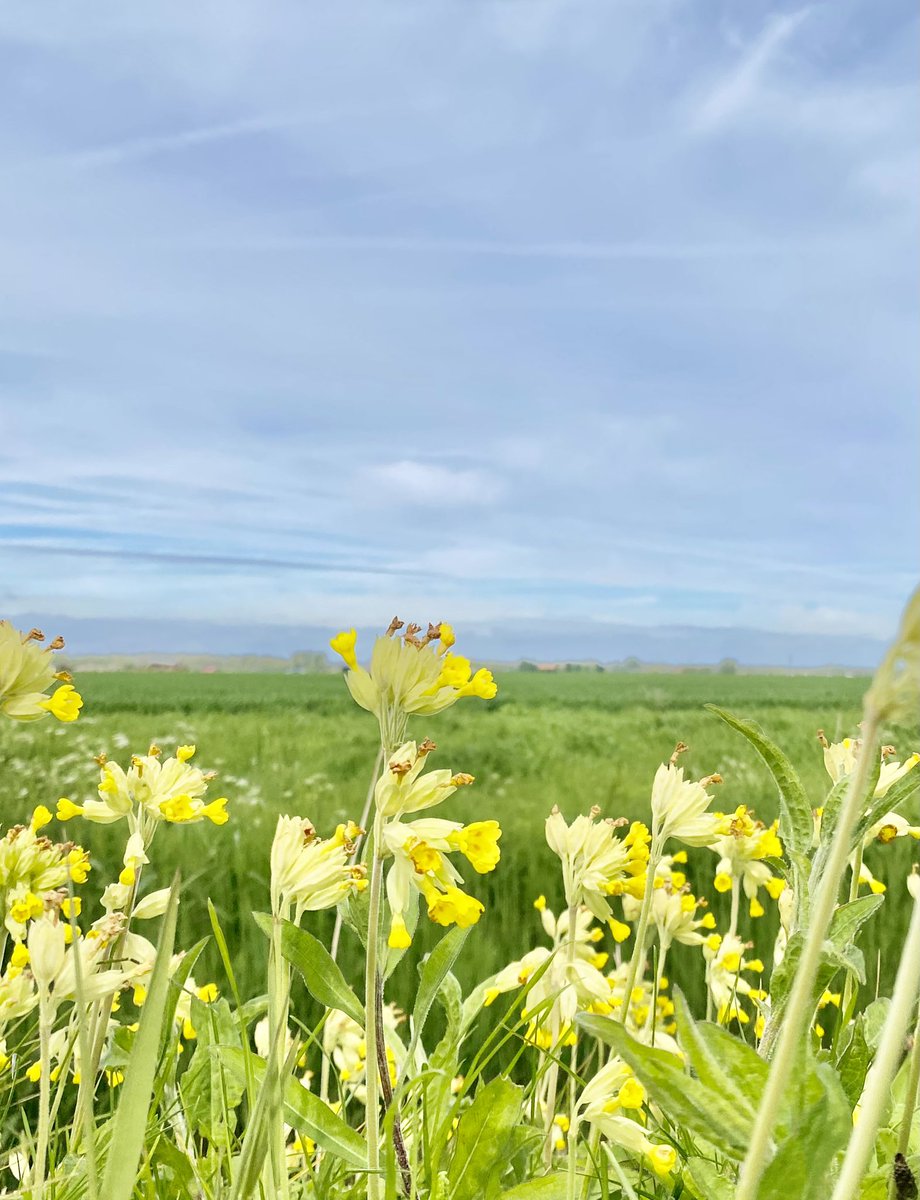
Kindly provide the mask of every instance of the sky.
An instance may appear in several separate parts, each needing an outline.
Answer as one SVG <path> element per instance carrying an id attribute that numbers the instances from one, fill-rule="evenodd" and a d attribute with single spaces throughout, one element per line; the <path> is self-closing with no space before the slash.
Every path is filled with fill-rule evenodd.
<path id="1" fill-rule="evenodd" d="M 88 620 L 385 626 L 392 614 L 493 628 L 715 627 L 868 639 L 887 638 L 918 573 L 917 496 L 917 11 L 905 0 L 778 5 L 749 0 L 346 0 L 342 2 L 49 2 L 0 9 L 0 559 L 0 614 L 43 613 Z"/>

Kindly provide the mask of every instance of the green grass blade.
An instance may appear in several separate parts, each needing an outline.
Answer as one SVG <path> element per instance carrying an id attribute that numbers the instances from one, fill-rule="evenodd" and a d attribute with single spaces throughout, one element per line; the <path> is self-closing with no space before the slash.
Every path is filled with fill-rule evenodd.
<path id="1" fill-rule="evenodd" d="M 121 1090 L 100 1193 L 108 1200 L 130 1200 L 133 1193 L 144 1142 L 159 1054 L 160 1040 L 166 1009 L 169 986 L 169 971 L 176 931 L 179 890 L 178 877 L 171 888 L 148 993 L 142 1012 L 139 1028 Z"/>

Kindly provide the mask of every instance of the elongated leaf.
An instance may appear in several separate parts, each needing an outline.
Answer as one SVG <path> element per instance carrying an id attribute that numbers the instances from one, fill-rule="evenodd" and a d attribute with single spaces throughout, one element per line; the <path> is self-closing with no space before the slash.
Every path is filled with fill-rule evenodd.
<path id="1" fill-rule="evenodd" d="M 469 933 L 469 929 L 456 927 L 444 935 L 420 967 L 420 981 L 412 1016 L 412 1034 L 405 1060 L 407 1065 L 414 1062 L 414 1054 L 429 1014 L 444 981 L 461 951 Z"/>
<path id="2" fill-rule="evenodd" d="M 632 1037 L 620 1023 L 607 1017 L 579 1014 L 576 1019 L 579 1026 L 612 1047 L 635 1072 L 653 1100 L 670 1117 L 704 1138 L 727 1155 L 740 1159 L 746 1151 L 753 1123 L 723 1094 L 705 1086 L 702 1081 L 687 1074 L 678 1058 L 669 1052 L 644 1045 Z"/>
<path id="3" fill-rule="evenodd" d="M 294 1078 L 288 1078 L 285 1084 L 284 1095 L 285 1121 L 300 1133 L 307 1135 L 321 1147 L 356 1168 L 367 1168 L 367 1147 L 363 1138 L 347 1124 L 326 1104 Z M 234 1047 L 218 1047 L 221 1059 L 239 1080 L 245 1081 L 245 1064 L 242 1051 Z M 251 1064 L 257 1085 L 261 1084 L 266 1072 L 265 1060 L 256 1057 Z"/>
<path id="4" fill-rule="evenodd" d="M 862 1093 L 870 1061 L 870 1054 L 864 1031 L 864 1019 L 861 1013 L 851 1025 L 852 1033 L 849 1042 L 838 1063 L 840 1081 L 851 1107 L 855 1107 Z"/>
<path id="5" fill-rule="evenodd" d="M 683 993 L 675 985 L 674 996 L 678 1028 L 678 1039 L 697 1078 L 710 1090 L 723 1093 L 747 1120 L 753 1122 L 757 1108 L 757 1101 L 752 1102 L 741 1088 L 742 1078 L 738 1072 L 739 1058 L 744 1058 L 744 1075 L 749 1075 L 750 1080 L 766 1079 L 767 1067 L 755 1050 L 742 1044 L 725 1031 L 710 1024 L 704 1034 L 704 1023 L 695 1023 Z"/>
<path id="6" fill-rule="evenodd" d="M 101 1190 L 106 1200 L 129 1200 L 133 1192 L 144 1142 L 158 1059 L 161 1033 L 165 1017 L 169 990 L 169 970 L 174 944 L 178 910 L 179 888 L 177 879 L 171 888 L 149 987 L 131 1057 L 120 1092 Z"/>
<path id="7" fill-rule="evenodd" d="M 778 788 L 780 807 L 780 833 L 784 842 L 793 850 L 805 853 L 811 844 L 814 826 L 811 805 L 797 772 L 781 750 L 766 735 L 758 724 L 750 720 L 738 717 L 724 709 L 707 703 L 704 707 L 744 736 L 754 746 L 770 771 Z"/>
<path id="8" fill-rule="evenodd" d="M 455 1136 L 454 1151 L 448 1171 L 449 1200 L 481 1200 L 489 1182 L 502 1174 L 506 1160 L 506 1148 L 521 1111 L 523 1090 L 502 1077 L 498 1077 L 479 1090 L 472 1104 L 461 1117 Z"/>
<path id="9" fill-rule="evenodd" d="M 301 975 L 310 994 L 324 1006 L 342 1011 L 363 1027 L 365 1018 L 363 1006 L 346 981 L 340 968 L 323 944 L 311 934 L 286 920 L 282 920 L 281 941 L 282 955 Z M 255 913 L 254 919 L 265 934 L 271 938 L 272 918 L 269 914 Z"/>
<path id="10" fill-rule="evenodd" d="M 761 1200 L 825 1200 L 831 1191 L 828 1170 L 836 1154 L 845 1144 L 852 1130 L 850 1107 L 833 1070 L 826 1062 L 815 1067 L 815 1073 L 822 1086 L 822 1094 L 804 1113 L 788 1136 L 781 1142 L 763 1177 L 758 1194 Z"/>
<path id="11" fill-rule="evenodd" d="M 881 906 L 884 902 L 884 895 L 871 894 L 854 899 L 840 906 L 834 912 L 827 936 L 837 949 L 843 949 L 853 943 L 861 928 Z"/>
<path id="12" fill-rule="evenodd" d="M 566 1177 L 564 1173 L 557 1172 L 552 1174 L 524 1182 L 501 1192 L 501 1200 L 566 1200 Z"/>

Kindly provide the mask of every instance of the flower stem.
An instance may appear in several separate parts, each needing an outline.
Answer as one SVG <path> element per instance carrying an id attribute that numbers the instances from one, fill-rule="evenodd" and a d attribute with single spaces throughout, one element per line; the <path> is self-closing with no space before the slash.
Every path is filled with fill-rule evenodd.
<path id="1" fill-rule="evenodd" d="M 837 900 L 841 878 L 846 867 L 852 835 L 863 799 L 876 746 L 879 720 L 877 712 L 866 706 L 863 745 L 843 803 L 823 874 L 819 881 L 799 963 L 788 999 L 767 1081 L 753 1127 L 751 1140 L 740 1171 L 735 1200 L 755 1200 L 759 1193 L 760 1182 L 767 1164 L 780 1105 L 798 1056 L 799 1045 L 812 1016 L 814 983 L 820 966 L 823 946 Z"/>
<path id="2" fill-rule="evenodd" d="M 907 1156 L 920 1079 L 920 1019 L 919 1017 L 913 1033 L 913 1043 L 911 1048 L 909 1072 L 901 1118 L 897 1148 L 897 1153 Z M 894 1200 L 896 1190 L 894 1178 L 892 1177 L 890 1193 Z"/>
<path id="3" fill-rule="evenodd" d="M 902 1050 L 904 1039 L 920 985 L 920 901 L 915 900 L 910 924 L 895 982 L 891 1004 L 877 1052 L 868 1076 L 860 1102 L 859 1120 L 853 1131 L 831 1200 L 853 1200 L 859 1193 L 869 1159 L 874 1149 L 885 1106 L 890 1101 L 890 1089 Z"/>
<path id="4" fill-rule="evenodd" d="M 575 1200 L 577 1183 L 576 1175 L 577 1167 L 578 1124 L 577 1115 L 577 1041 L 574 1041 L 571 1050 L 569 1085 L 569 1121 L 567 1155 L 567 1181 L 566 1194 L 567 1200 Z M 576 947 L 576 923 L 577 909 L 575 905 L 571 905 L 568 910 L 568 925 L 567 966 L 572 967 L 575 961 Z M 567 980 L 568 986 L 574 987 L 574 981 Z"/>
<path id="5" fill-rule="evenodd" d="M 624 1027 L 627 1023 L 631 996 L 639 976 L 640 963 L 644 964 L 645 952 L 645 939 L 647 931 L 654 889 L 654 879 L 661 853 L 661 847 L 657 841 L 653 841 L 647 867 L 646 882 L 638 921 L 634 932 L 635 940 L 627 978 L 622 1006 L 617 1018 Z M 644 976 L 644 965 L 642 975 Z"/>
<path id="6" fill-rule="evenodd" d="M 36 1152 L 33 1175 L 33 1200 L 43 1200 L 45 1180 L 47 1154 L 50 1132 L 50 1081 L 51 1064 L 50 1045 L 51 1033 L 54 1017 L 54 1007 L 47 987 L 42 986 L 39 995 L 39 1030 L 40 1052 L 39 1108 Z"/>
<path id="7" fill-rule="evenodd" d="M 281 1200 L 286 1200 L 289 1194 L 283 1111 L 283 1101 L 285 1078 L 284 1072 L 287 1053 L 287 1010 L 290 985 L 289 971 L 281 952 L 282 913 L 276 911 L 273 915 L 272 930 L 269 953 L 269 1052 L 275 1059 L 278 1075 L 278 1102 L 273 1113 L 273 1127 L 270 1133 L 269 1169 L 274 1180 L 274 1195 Z"/>
<path id="8" fill-rule="evenodd" d="M 378 814 L 374 822 L 366 954 L 365 998 L 366 1088 L 366 1110 L 365 1131 L 368 1147 L 368 1170 L 367 1193 L 368 1200 L 379 1200 L 380 1149 L 379 1144 L 379 1088 L 376 1055 L 377 1037 L 377 986 L 382 872 L 382 862 L 379 852 L 381 832 L 381 821 Z"/>
<path id="9" fill-rule="evenodd" d="M 732 878 L 732 890 L 729 937 L 733 937 L 737 932 L 737 927 L 739 914 L 740 898 L 740 881 L 736 878 Z"/>

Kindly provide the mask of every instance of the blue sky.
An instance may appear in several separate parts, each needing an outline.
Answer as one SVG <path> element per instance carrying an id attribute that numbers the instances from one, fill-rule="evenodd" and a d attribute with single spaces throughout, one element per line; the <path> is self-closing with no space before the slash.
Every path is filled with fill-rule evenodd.
<path id="1" fill-rule="evenodd" d="M 885 637 L 917 575 L 917 158 L 915 6 L 890 0 L 783 6 L 738 0 L 487 0 L 354 3 L 70 3 L 4 6 L 0 25 L 0 547 L 0 610 L 101 617 L 384 625 L 391 612 L 469 622 L 538 621 L 745 626 L 785 632 Z"/>

